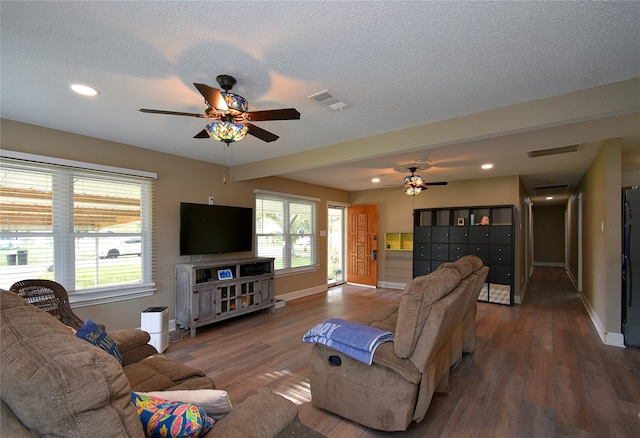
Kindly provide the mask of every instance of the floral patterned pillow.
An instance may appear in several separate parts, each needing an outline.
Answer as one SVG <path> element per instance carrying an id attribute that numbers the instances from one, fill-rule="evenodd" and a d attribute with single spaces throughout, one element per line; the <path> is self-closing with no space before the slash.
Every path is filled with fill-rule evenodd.
<path id="1" fill-rule="evenodd" d="M 135 406 L 140 417 L 146 437 L 153 438 L 199 437 L 204 435 L 212 428 L 214 421 L 200 408 L 194 404 L 164 400 L 156 397 L 139 394 L 132 392 L 131 401 Z"/>

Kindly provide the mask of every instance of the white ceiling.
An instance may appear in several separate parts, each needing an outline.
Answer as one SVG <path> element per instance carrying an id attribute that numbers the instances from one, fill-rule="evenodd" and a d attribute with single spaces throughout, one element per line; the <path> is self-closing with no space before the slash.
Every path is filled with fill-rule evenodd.
<path id="1" fill-rule="evenodd" d="M 520 174 L 528 187 L 577 183 L 606 138 L 622 136 L 627 159 L 640 164 L 640 81 L 626 81 L 640 76 L 640 2 L 469 2 L 234 1 L 30 2 L 2 0 L 1 4 L 1 117 L 221 164 L 233 163 L 236 179 L 275 175 L 350 190 L 372 189 L 371 177 L 382 177 L 381 185 L 400 184 L 407 168 L 418 162 L 426 180 L 453 180 Z M 206 125 L 204 119 L 139 113 L 139 107 L 201 113 L 204 100 L 192 84 L 199 81 L 218 88 L 215 77 L 220 74 L 233 75 L 238 81 L 233 91 L 249 100 L 250 110 L 297 107 L 301 120 L 261 122 L 255 124 L 281 137 L 270 144 L 249 136 L 228 148 L 210 139 L 192 139 Z M 567 156 L 528 159 L 526 151 L 564 146 L 580 143 L 580 151 Z M 351 106 L 341 111 L 330 110 L 308 97 L 327 88 Z M 95 99 L 75 95 L 68 86 L 73 83 L 87 84 L 101 90 Z M 611 98 L 611 85 L 623 81 L 619 99 Z M 480 172 L 479 164 L 493 161 L 495 169 Z"/>

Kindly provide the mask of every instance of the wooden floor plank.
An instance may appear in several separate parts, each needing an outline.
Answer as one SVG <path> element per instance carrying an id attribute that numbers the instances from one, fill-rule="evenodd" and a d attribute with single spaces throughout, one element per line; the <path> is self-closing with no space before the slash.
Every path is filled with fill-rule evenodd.
<path id="1" fill-rule="evenodd" d="M 531 354 L 529 355 L 528 370 L 524 397 L 524 401 L 543 407 L 553 408 L 554 404 L 553 365 L 553 355 L 551 351 L 535 349 L 531 349 Z"/>
<path id="2" fill-rule="evenodd" d="M 556 422 L 566 427 L 583 430 L 590 433 L 592 429 L 584 387 L 584 384 L 578 363 L 571 333 L 565 330 L 564 315 L 557 318 L 558 322 L 554 328 L 554 402 Z"/>
<path id="3" fill-rule="evenodd" d="M 218 387 L 227 390 L 233 403 L 240 404 L 256 387 L 265 386 L 298 404 L 300 422 L 329 437 L 465 437 L 617 437 L 639 437 L 640 430 L 640 348 L 625 349 L 603 345 L 594 328 L 577 293 L 563 270 L 558 268 L 536 267 L 531 278 L 522 304 L 511 306 L 478 303 L 476 352 L 466 355 L 451 375 L 449 393 L 435 394 L 424 421 L 410 425 L 406 432 L 388 433 L 372 430 L 313 407 L 309 387 L 309 361 L 311 346 L 302 342 L 302 336 L 309 328 L 329 317 L 359 320 L 382 307 L 398 303 L 401 291 L 348 285 L 332 288 L 327 292 L 289 301 L 273 313 L 263 311 L 198 329 L 196 338 L 185 335 L 178 342 L 172 342 L 165 353 L 176 360 L 203 370 L 216 381 Z"/>
<path id="4" fill-rule="evenodd" d="M 517 434 L 515 436 L 519 438 L 546 437 L 555 437 L 555 421 L 553 408 L 541 405 L 524 400 L 521 406 L 521 411 Z"/>

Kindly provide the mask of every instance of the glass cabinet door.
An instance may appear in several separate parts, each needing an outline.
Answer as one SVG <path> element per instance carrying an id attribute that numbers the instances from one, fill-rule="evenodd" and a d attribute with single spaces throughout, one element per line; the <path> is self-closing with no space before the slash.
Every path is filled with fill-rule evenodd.
<path id="1" fill-rule="evenodd" d="M 231 285 L 218 286 L 218 296 L 220 297 L 219 310 L 218 314 L 223 314 L 229 312 L 237 310 L 237 305 L 236 284 L 229 284 Z"/>

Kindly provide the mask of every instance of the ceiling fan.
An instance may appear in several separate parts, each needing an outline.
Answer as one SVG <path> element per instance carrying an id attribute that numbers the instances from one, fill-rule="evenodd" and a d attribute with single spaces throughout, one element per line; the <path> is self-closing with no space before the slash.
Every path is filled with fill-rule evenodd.
<path id="1" fill-rule="evenodd" d="M 404 193 L 411 196 L 414 196 L 418 194 L 423 190 L 429 189 L 427 186 L 438 185 L 447 185 L 447 182 L 425 182 L 421 176 L 414 174 L 418 167 L 409 167 L 408 169 L 411 173 L 411 175 L 405 177 L 403 183 Z"/>
<path id="2" fill-rule="evenodd" d="M 226 75 L 220 75 L 215 78 L 223 91 L 201 83 L 194 83 L 194 85 L 203 96 L 205 100 L 205 109 L 203 114 L 140 108 L 140 111 L 145 113 L 187 116 L 214 120 L 193 138 L 213 138 L 228 144 L 243 139 L 247 133 L 266 142 L 271 142 L 276 140 L 280 137 L 248 122 L 253 122 L 277 120 L 295 120 L 300 119 L 300 113 L 294 108 L 267 110 L 248 112 L 248 101 L 241 96 L 230 92 L 237 81 L 234 77 Z"/>

